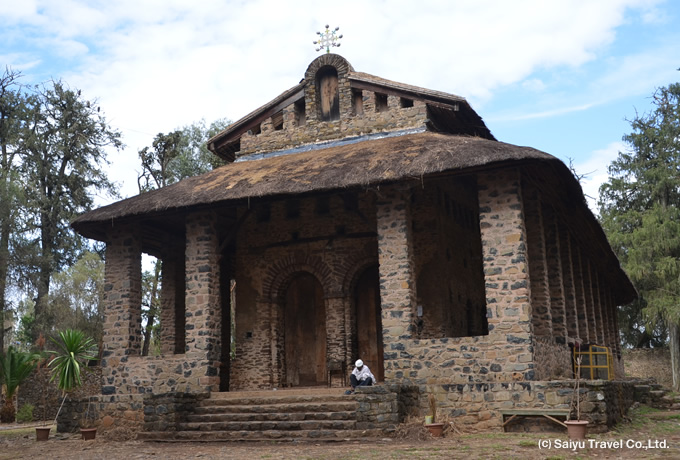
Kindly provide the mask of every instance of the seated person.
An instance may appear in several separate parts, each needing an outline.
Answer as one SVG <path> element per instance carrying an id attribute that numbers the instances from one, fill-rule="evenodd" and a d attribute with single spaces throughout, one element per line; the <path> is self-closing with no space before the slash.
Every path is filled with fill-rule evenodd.
<path id="1" fill-rule="evenodd" d="M 371 372 L 368 366 L 364 365 L 363 361 L 359 358 L 354 365 L 356 366 L 353 370 L 350 376 L 350 383 L 353 390 L 347 390 L 345 394 L 352 394 L 357 386 L 371 386 L 375 384 L 376 380 L 374 376 Z"/>

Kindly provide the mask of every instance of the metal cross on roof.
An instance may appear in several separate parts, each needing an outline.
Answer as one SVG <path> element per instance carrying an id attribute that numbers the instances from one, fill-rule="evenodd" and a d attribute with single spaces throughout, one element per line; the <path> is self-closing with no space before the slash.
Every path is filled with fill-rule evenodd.
<path id="1" fill-rule="evenodd" d="M 329 25 L 325 25 L 326 28 L 324 32 L 317 32 L 317 35 L 319 35 L 319 40 L 313 42 L 314 44 L 319 46 L 315 51 L 319 51 L 325 48 L 327 53 L 330 53 L 330 47 L 340 47 L 339 39 L 343 38 L 343 35 L 336 35 L 336 32 L 340 29 L 337 27 L 333 30 L 329 30 Z"/>

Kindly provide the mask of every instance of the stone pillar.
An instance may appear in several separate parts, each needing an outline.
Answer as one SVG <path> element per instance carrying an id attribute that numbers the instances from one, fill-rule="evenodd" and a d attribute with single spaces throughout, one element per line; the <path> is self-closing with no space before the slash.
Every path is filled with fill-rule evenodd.
<path id="1" fill-rule="evenodd" d="M 526 234 L 519 173 L 515 168 L 477 175 L 480 226 L 483 254 L 489 338 L 493 343 L 503 346 L 503 351 L 517 355 L 528 354 L 526 364 L 517 364 L 513 365 L 509 362 L 499 371 L 518 380 L 530 380 L 534 379 L 533 361 L 530 350 L 531 338 L 531 320 L 532 316 L 530 301 L 529 268 L 527 262 Z"/>
<path id="2" fill-rule="evenodd" d="M 125 392 L 126 377 L 125 364 L 130 356 L 139 356 L 141 352 L 141 241 L 134 229 L 124 226 L 117 226 L 109 235 L 106 251 L 103 338 L 102 381 L 104 394 L 113 394 L 117 392 Z"/>
<path id="3" fill-rule="evenodd" d="M 219 380 L 221 328 L 221 308 L 219 282 L 220 278 L 219 243 L 214 214 L 207 212 L 197 212 L 187 216 L 185 265 L 186 287 L 186 342 L 187 358 L 193 360 L 196 364 L 191 380 L 201 389 L 219 391 Z"/>
<path id="4" fill-rule="evenodd" d="M 605 345 L 606 339 L 606 326 L 603 315 L 603 311 L 600 283 L 600 276 L 598 271 L 594 268 L 593 273 L 593 295 L 595 310 L 595 314 L 598 326 L 596 330 L 598 344 Z"/>
<path id="5" fill-rule="evenodd" d="M 587 316 L 587 304 L 586 300 L 583 270 L 583 266 L 580 248 L 577 245 L 574 241 L 571 247 L 572 251 L 572 258 L 574 269 L 574 277 L 575 293 L 576 297 L 575 302 L 577 309 L 577 318 L 579 329 L 579 336 L 583 341 L 588 342 L 589 338 L 589 334 Z"/>
<path id="6" fill-rule="evenodd" d="M 408 193 L 387 188 L 382 189 L 376 203 L 377 233 L 380 283 L 380 292 L 383 332 L 383 346 L 385 351 L 397 349 L 403 341 L 411 338 L 414 330 L 415 282 L 410 210 L 410 201 Z M 385 381 L 394 379 L 394 367 L 385 362 Z"/>
<path id="7" fill-rule="evenodd" d="M 176 258 L 171 256 L 167 256 L 162 258 L 162 273 L 160 299 L 161 354 L 171 354 L 184 352 L 177 350 L 176 343 L 177 334 L 176 325 L 177 321 L 176 302 L 177 298 L 176 285 L 178 262 Z"/>
<path id="8" fill-rule="evenodd" d="M 562 264 L 563 283 L 565 306 L 565 315 L 568 337 L 573 338 L 579 337 L 579 331 L 576 307 L 576 297 L 573 268 L 573 264 L 571 246 L 571 237 L 567 230 L 562 225 L 559 229 L 560 249 L 560 257 Z"/>
<path id="9" fill-rule="evenodd" d="M 543 210 L 545 219 L 546 241 L 546 250 L 548 265 L 548 272 L 551 310 L 553 322 L 553 333 L 556 343 L 565 344 L 567 335 L 565 299 L 563 287 L 563 280 L 561 256 L 558 222 L 554 212 L 549 206 L 544 206 Z"/>
<path id="10" fill-rule="evenodd" d="M 589 260 L 586 259 L 584 267 L 584 279 L 587 308 L 587 314 L 589 335 L 588 340 L 590 344 L 598 344 L 598 334 L 597 336 L 598 325 L 594 293 L 593 278 L 593 273 L 592 266 Z"/>
<path id="11" fill-rule="evenodd" d="M 545 248 L 545 237 L 540 193 L 534 189 L 523 195 L 524 199 L 525 218 L 527 235 L 529 267 L 531 286 L 531 297 L 533 330 L 536 337 L 546 337 L 552 340 L 552 319 L 550 307 L 550 294 L 548 284 L 548 272 Z"/>
<path id="12" fill-rule="evenodd" d="M 345 324 L 345 315 L 343 298 L 338 295 L 325 298 L 327 349 L 327 359 L 332 360 L 344 361 L 345 357 L 345 345 L 346 341 Z"/>

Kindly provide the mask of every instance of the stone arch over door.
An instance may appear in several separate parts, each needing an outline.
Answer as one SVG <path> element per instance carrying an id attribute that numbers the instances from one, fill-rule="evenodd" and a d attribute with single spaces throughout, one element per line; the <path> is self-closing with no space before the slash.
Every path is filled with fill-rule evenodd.
<path id="1" fill-rule="evenodd" d="M 263 301 L 269 303 L 271 310 L 270 322 L 272 383 L 276 386 L 318 385 L 325 382 L 327 352 L 326 339 L 327 329 L 326 319 L 328 308 L 328 297 L 339 290 L 333 280 L 331 271 L 321 258 L 297 253 L 285 257 L 272 264 L 263 279 L 262 285 Z M 291 335 L 293 329 L 290 315 L 296 316 L 297 308 L 293 307 L 291 313 L 291 302 L 306 301 L 299 295 L 309 290 L 308 296 L 313 305 L 297 305 L 303 309 L 310 309 L 314 310 L 313 320 L 317 332 L 316 337 L 297 340 L 297 342 L 312 341 L 314 345 L 296 344 Z M 313 363 L 307 362 L 305 369 L 297 359 L 297 355 L 289 353 L 296 348 L 314 349 Z M 311 354 L 306 360 L 311 360 Z M 314 379 L 309 378 L 313 373 Z"/>

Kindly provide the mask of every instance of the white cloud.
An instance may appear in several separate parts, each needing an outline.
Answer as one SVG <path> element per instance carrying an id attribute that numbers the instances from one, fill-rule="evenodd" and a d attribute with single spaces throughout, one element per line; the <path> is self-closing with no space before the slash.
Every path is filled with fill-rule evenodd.
<path id="1" fill-rule="evenodd" d="M 129 171 L 137 166 L 136 151 L 149 144 L 153 135 L 204 118 L 211 120 L 222 117 L 239 118 L 295 84 L 302 78 L 307 65 L 316 55 L 312 42 L 323 25 L 339 26 L 345 38 L 339 52 L 359 70 L 395 80 L 465 96 L 472 100 L 487 101 L 499 87 L 522 82 L 538 91 L 548 90 L 546 83 L 531 76 L 536 70 L 575 68 L 593 60 L 616 39 L 616 28 L 627 20 L 627 15 L 653 15 L 659 0 L 534 0 L 422 1 L 400 0 L 327 2 L 266 0 L 232 1 L 206 0 L 199 2 L 176 0 L 60 0 L 2 2 L 0 20 L 11 28 L 26 27 L 25 43 L 34 43 L 35 49 L 5 55 L 0 64 L 27 64 L 59 55 L 68 60 L 68 70 L 53 76 L 83 90 L 87 97 L 96 97 L 113 125 L 123 130 L 128 149 L 114 158 L 114 179 L 126 181 L 125 194 L 136 194 L 136 185 Z M 568 101 L 524 117 L 535 118 L 586 109 L 591 102 Z M 623 76 L 612 75 L 592 85 L 594 93 L 605 85 L 620 88 L 627 86 Z M 619 67 L 640 76 L 655 63 L 630 60 Z"/>

